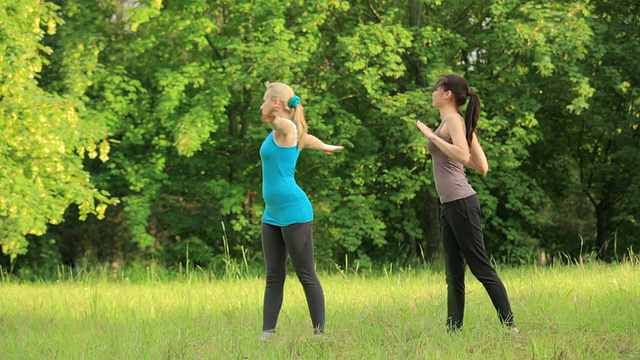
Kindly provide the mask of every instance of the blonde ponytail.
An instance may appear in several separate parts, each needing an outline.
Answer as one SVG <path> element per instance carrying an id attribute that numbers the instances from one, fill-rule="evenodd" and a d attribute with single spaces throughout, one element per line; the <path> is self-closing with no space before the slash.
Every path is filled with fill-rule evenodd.
<path id="1" fill-rule="evenodd" d="M 302 105 L 298 104 L 295 108 L 291 109 L 291 116 L 298 130 L 298 149 L 302 149 L 303 140 L 305 135 L 308 131 L 308 127 L 304 115 L 304 109 Z"/>

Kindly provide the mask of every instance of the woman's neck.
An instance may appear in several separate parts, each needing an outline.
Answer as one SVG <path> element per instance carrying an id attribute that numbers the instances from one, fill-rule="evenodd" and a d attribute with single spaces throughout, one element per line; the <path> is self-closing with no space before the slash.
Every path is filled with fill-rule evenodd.
<path id="1" fill-rule="evenodd" d="M 277 115 L 276 113 L 274 120 L 281 119 L 292 121 L 293 121 L 288 115 L 284 115 L 279 113 Z M 273 123 L 270 123 L 270 128 L 274 130 Z"/>
<path id="2" fill-rule="evenodd" d="M 290 112 L 281 108 L 276 111 L 276 115 L 277 117 L 286 118 L 290 118 L 291 114 Z"/>
<path id="3" fill-rule="evenodd" d="M 457 115 L 458 113 L 457 109 L 455 107 L 451 106 L 446 106 L 440 109 L 439 109 L 441 120 L 445 121 L 444 120 L 452 116 L 453 115 Z"/>

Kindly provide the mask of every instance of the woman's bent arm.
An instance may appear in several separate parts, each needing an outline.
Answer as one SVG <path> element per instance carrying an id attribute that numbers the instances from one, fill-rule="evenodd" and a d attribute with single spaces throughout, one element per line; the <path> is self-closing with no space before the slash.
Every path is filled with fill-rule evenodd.
<path id="1" fill-rule="evenodd" d="M 466 165 L 471 168 L 480 172 L 483 174 L 487 173 L 489 169 L 488 161 L 474 131 L 470 148 L 470 161 Z"/>

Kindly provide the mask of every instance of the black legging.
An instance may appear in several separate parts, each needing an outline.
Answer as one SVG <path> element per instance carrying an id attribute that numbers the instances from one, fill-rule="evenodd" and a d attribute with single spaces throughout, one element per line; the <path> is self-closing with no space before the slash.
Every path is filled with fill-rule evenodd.
<path id="1" fill-rule="evenodd" d="M 510 327 L 514 326 L 513 315 L 506 290 L 496 271 L 491 265 L 486 253 L 480 220 L 481 212 L 480 204 L 476 194 L 466 198 L 449 202 L 443 204 L 441 221 L 443 236 L 443 246 L 445 259 L 446 279 L 448 287 L 448 309 L 447 326 L 453 330 L 461 328 L 463 324 L 465 301 L 465 272 L 467 263 L 474 276 L 482 283 L 489 295 L 502 323 Z"/>
<path id="2" fill-rule="evenodd" d="M 312 230 L 312 222 L 294 224 L 284 227 L 274 226 L 263 222 L 261 227 L 262 245 L 266 268 L 266 284 L 263 313 L 263 331 L 275 331 L 278 316 L 282 306 L 284 285 L 286 274 L 287 255 L 289 255 L 297 275 L 304 289 L 314 330 L 317 334 L 323 332 L 325 323 L 325 306 L 323 290 L 317 276 L 315 269 Z"/>

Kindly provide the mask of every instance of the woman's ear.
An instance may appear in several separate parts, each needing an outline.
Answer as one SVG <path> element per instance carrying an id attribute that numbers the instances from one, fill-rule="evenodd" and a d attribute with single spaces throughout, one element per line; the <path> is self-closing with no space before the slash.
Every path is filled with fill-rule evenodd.
<path id="1" fill-rule="evenodd" d="M 279 110 L 280 110 L 282 106 L 281 107 L 281 103 L 280 99 L 276 98 L 274 98 L 273 101 L 273 108 Z"/>

